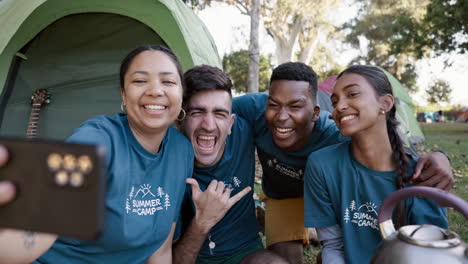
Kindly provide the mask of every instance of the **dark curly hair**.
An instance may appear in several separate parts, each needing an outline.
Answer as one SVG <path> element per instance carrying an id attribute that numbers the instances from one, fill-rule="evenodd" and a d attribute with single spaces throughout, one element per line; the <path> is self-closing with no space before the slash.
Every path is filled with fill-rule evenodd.
<path id="1" fill-rule="evenodd" d="M 309 89 L 312 101 L 315 106 L 317 99 L 316 101 L 318 83 L 318 79 L 317 75 L 311 67 L 303 63 L 299 62 L 288 62 L 278 65 L 273 71 L 270 80 L 270 86 L 273 81 L 281 80 L 300 81 L 304 81 L 309 83 L 310 85 Z"/>

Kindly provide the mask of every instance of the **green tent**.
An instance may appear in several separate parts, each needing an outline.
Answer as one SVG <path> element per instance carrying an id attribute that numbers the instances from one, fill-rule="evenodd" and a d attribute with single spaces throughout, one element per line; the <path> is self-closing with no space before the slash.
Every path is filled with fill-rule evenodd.
<path id="1" fill-rule="evenodd" d="M 0 37 L 0 136 L 25 136 L 31 109 L 30 98 L 38 88 L 46 88 L 50 96 L 50 103 L 40 108 L 40 117 L 37 136 L 42 138 L 65 139 L 76 126 L 90 117 L 100 114 L 112 114 L 120 110 L 121 101 L 119 92 L 118 71 L 121 60 L 132 49 L 141 44 L 163 44 L 172 49 L 179 58 L 185 70 L 197 64 L 208 64 L 221 67 L 216 47 L 207 29 L 197 16 L 179 0 L 83 0 L 75 1 L 53 0 L 1 0 L 0 5 L 0 23 L 2 30 Z"/>
<path id="2" fill-rule="evenodd" d="M 386 70 L 382 69 L 387 76 L 392 86 L 392 89 L 397 102 L 396 106 L 397 108 L 397 118 L 400 122 L 399 131 L 405 141 L 406 145 L 422 143 L 425 140 L 424 135 L 417 122 L 416 117 L 414 105 L 410 97 L 405 89 L 399 81 L 392 75 L 388 72 Z"/>
<path id="3" fill-rule="evenodd" d="M 387 76 L 392 86 L 392 90 L 395 98 L 396 98 L 397 118 L 400 123 L 399 128 L 399 132 L 406 146 L 410 149 L 414 144 L 422 143 L 425 139 L 416 119 L 414 105 L 410 97 L 402 85 L 397 79 L 384 69 L 380 68 Z M 337 75 L 335 75 L 327 78 L 318 85 L 319 92 L 318 97 L 318 101 L 322 109 L 331 112 L 332 108 L 329 96 L 331 94 Z M 326 98 L 323 95 L 329 94 Z"/>

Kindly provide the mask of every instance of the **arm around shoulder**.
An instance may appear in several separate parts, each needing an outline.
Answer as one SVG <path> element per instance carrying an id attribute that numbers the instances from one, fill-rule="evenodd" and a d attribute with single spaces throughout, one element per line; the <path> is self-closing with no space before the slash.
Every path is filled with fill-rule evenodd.
<path id="1" fill-rule="evenodd" d="M 233 103 L 232 108 L 234 113 L 239 116 L 245 119 L 253 126 L 255 126 L 259 119 L 263 119 L 263 115 L 266 109 L 267 99 L 268 95 L 264 93 L 252 93 L 233 98 Z"/>
<path id="2" fill-rule="evenodd" d="M 413 182 L 418 183 L 417 185 L 422 186 L 435 187 L 446 191 L 450 191 L 453 187 L 454 181 L 452 170 L 448 156 L 447 156 L 441 152 L 433 152 L 428 155 L 422 156 L 418 160 L 412 179 Z"/>

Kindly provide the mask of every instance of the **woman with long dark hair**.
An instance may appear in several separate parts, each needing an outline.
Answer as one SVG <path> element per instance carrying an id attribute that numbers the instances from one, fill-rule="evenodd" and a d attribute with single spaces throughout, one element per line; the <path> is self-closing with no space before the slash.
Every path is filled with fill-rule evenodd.
<path id="1" fill-rule="evenodd" d="M 385 73 L 377 67 L 357 65 L 348 68 L 338 75 L 331 97 L 333 108 L 332 116 L 343 136 L 351 137 L 351 141 L 334 145 L 315 152 L 309 156 L 305 173 L 305 227 L 316 227 L 319 239 L 323 245 L 323 263 L 369 263 L 381 239 L 378 223 L 378 211 L 383 200 L 391 193 L 400 188 L 404 188 L 412 174 L 416 159 L 405 154 L 402 142 L 397 132 L 396 108 L 391 85 Z M 410 199 L 400 205 L 395 215 L 398 225 L 428 223 L 447 227 L 446 211 L 438 207 L 433 201 L 425 199 Z"/>

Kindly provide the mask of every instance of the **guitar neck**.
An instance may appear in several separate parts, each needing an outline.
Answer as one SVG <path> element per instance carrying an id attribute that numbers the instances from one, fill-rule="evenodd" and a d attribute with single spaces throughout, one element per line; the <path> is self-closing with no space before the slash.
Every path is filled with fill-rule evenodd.
<path id="1" fill-rule="evenodd" d="M 31 139 L 36 137 L 37 133 L 37 129 L 39 118 L 40 111 L 41 107 L 41 104 L 33 104 L 32 107 L 30 115 L 28 124 L 27 133 L 26 137 Z"/>

